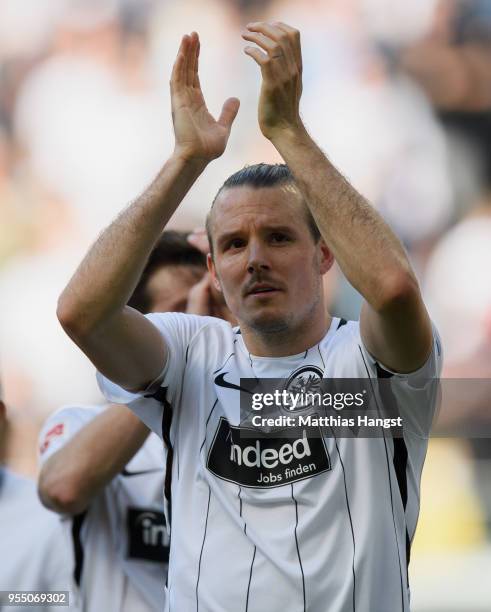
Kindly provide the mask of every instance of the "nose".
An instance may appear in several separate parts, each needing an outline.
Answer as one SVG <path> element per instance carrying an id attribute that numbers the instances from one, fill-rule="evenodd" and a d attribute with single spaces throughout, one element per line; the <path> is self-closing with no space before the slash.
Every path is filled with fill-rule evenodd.
<path id="1" fill-rule="evenodd" d="M 257 273 L 261 271 L 265 271 L 270 269 L 270 265 L 266 247 L 260 240 L 249 240 L 248 253 L 247 271 L 251 274 Z"/>

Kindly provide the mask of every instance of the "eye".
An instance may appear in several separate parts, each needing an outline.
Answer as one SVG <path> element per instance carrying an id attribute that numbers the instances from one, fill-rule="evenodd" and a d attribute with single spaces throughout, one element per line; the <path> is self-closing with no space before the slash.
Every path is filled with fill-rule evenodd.
<path id="1" fill-rule="evenodd" d="M 241 248 L 246 245 L 245 244 L 245 240 L 241 238 L 232 238 L 226 245 L 226 249 L 236 249 Z"/>
<path id="2" fill-rule="evenodd" d="M 290 240 L 290 237 L 286 234 L 282 232 L 275 232 L 270 235 L 271 242 L 276 243 L 281 243 L 286 242 Z"/>

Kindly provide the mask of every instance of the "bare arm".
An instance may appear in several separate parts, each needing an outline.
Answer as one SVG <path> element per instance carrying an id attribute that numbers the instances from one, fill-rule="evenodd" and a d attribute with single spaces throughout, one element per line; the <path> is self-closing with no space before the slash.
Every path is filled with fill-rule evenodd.
<path id="1" fill-rule="evenodd" d="M 142 390 L 160 374 L 166 359 L 166 348 L 159 333 L 141 314 L 125 306 L 142 272 L 150 252 L 168 221 L 188 191 L 210 161 L 221 155 L 226 147 L 232 123 L 238 111 L 239 101 L 233 98 L 226 101 L 218 122 L 209 114 L 202 94 L 198 76 L 199 39 L 197 33 L 183 37 L 171 78 L 172 110 L 176 143 L 174 153 L 147 190 L 121 214 L 102 234 L 89 251 L 60 297 L 57 314 L 64 329 L 101 372 L 116 383 L 130 390 Z"/>
<path id="2" fill-rule="evenodd" d="M 113 405 L 104 412 L 97 416 L 45 462 L 41 470 L 38 485 L 39 496 L 46 507 L 60 513 L 77 514 L 85 510 L 93 498 L 120 473 L 141 447 L 149 434 L 149 429 L 125 406 Z"/>
<path id="3" fill-rule="evenodd" d="M 400 62 L 402 68 L 420 84 L 436 107 L 442 110 L 465 111 L 476 112 L 489 110 L 491 103 L 491 89 L 489 85 L 489 74 L 491 70 L 491 46 L 477 43 L 470 43 L 462 45 L 454 45 L 429 41 L 417 44 L 403 52 Z"/>
<path id="4" fill-rule="evenodd" d="M 431 348 L 431 325 L 414 275 L 405 252 L 399 240 L 377 212 L 349 183 L 337 170 L 309 136 L 300 118 L 299 105 L 302 87 L 301 78 L 302 64 L 299 32 L 284 24 L 255 23 L 249 25 L 244 38 L 257 44 L 262 50 L 247 46 L 245 51 L 260 65 L 263 79 L 259 105 L 259 122 L 262 132 L 275 146 L 293 173 L 297 185 L 312 213 L 324 239 L 347 278 L 365 299 L 361 315 L 361 332 L 368 350 L 378 359 L 396 371 L 405 372 L 414 370 L 424 362 Z"/>

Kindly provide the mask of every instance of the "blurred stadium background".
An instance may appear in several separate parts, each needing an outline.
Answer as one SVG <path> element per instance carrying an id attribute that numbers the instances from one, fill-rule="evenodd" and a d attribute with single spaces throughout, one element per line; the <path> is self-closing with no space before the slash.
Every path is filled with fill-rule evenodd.
<path id="1" fill-rule="evenodd" d="M 64 403 L 100 401 L 92 367 L 64 335 L 55 318 L 56 299 L 87 248 L 105 224 L 149 182 L 173 148 L 168 81 L 181 34 L 195 30 L 202 36 L 201 81 L 210 110 L 217 112 L 226 96 L 239 96 L 241 107 L 226 154 L 208 169 L 173 218 L 172 227 L 187 230 L 202 225 L 213 195 L 226 176 L 247 163 L 280 161 L 276 152 L 259 133 L 256 117 L 259 77 L 256 65 L 242 53 L 241 29 L 250 20 L 282 20 L 301 29 L 304 55 L 303 117 L 309 130 L 337 166 L 378 209 L 403 239 L 421 282 L 430 312 L 442 335 L 446 356 L 445 377 L 491 379 L 491 0 L 91 0 L 0 0 L 0 371 L 11 424 L 6 462 L 17 472 L 36 477 L 36 435 L 45 416 Z M 422 486 L 422 508 L 410 566 L 413 612 L 491 611 L 491 440 L 456 437 L 431 440 Z M 357 319 L 361 299 L 337 271 L 328 281 L 333 313 Z M 490 397 L 469 407 L 465 401 L 440 415 L 455 425 L 469 421 L 491 425 Z"/>

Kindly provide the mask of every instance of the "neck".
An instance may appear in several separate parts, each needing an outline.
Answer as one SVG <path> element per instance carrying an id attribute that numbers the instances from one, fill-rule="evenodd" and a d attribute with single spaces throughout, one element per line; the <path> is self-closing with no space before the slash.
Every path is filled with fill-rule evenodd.
<path id="1" fill-rule="evenodd" d="M 323 312 L 321 316 L 310 319 L 306 321 L 300 326 L 293 329 L 289 329 L 282 331 L 265 333 L 252 328 L 244 324 L 240 326 L 241 331 L 244 342 L 249 352 L 253 355 L 261 357 L 284 357 L 301 353 L 305 351 L 320 342 L 327 332 L 331 323 L 332 319 L 329 313 Z"/>

